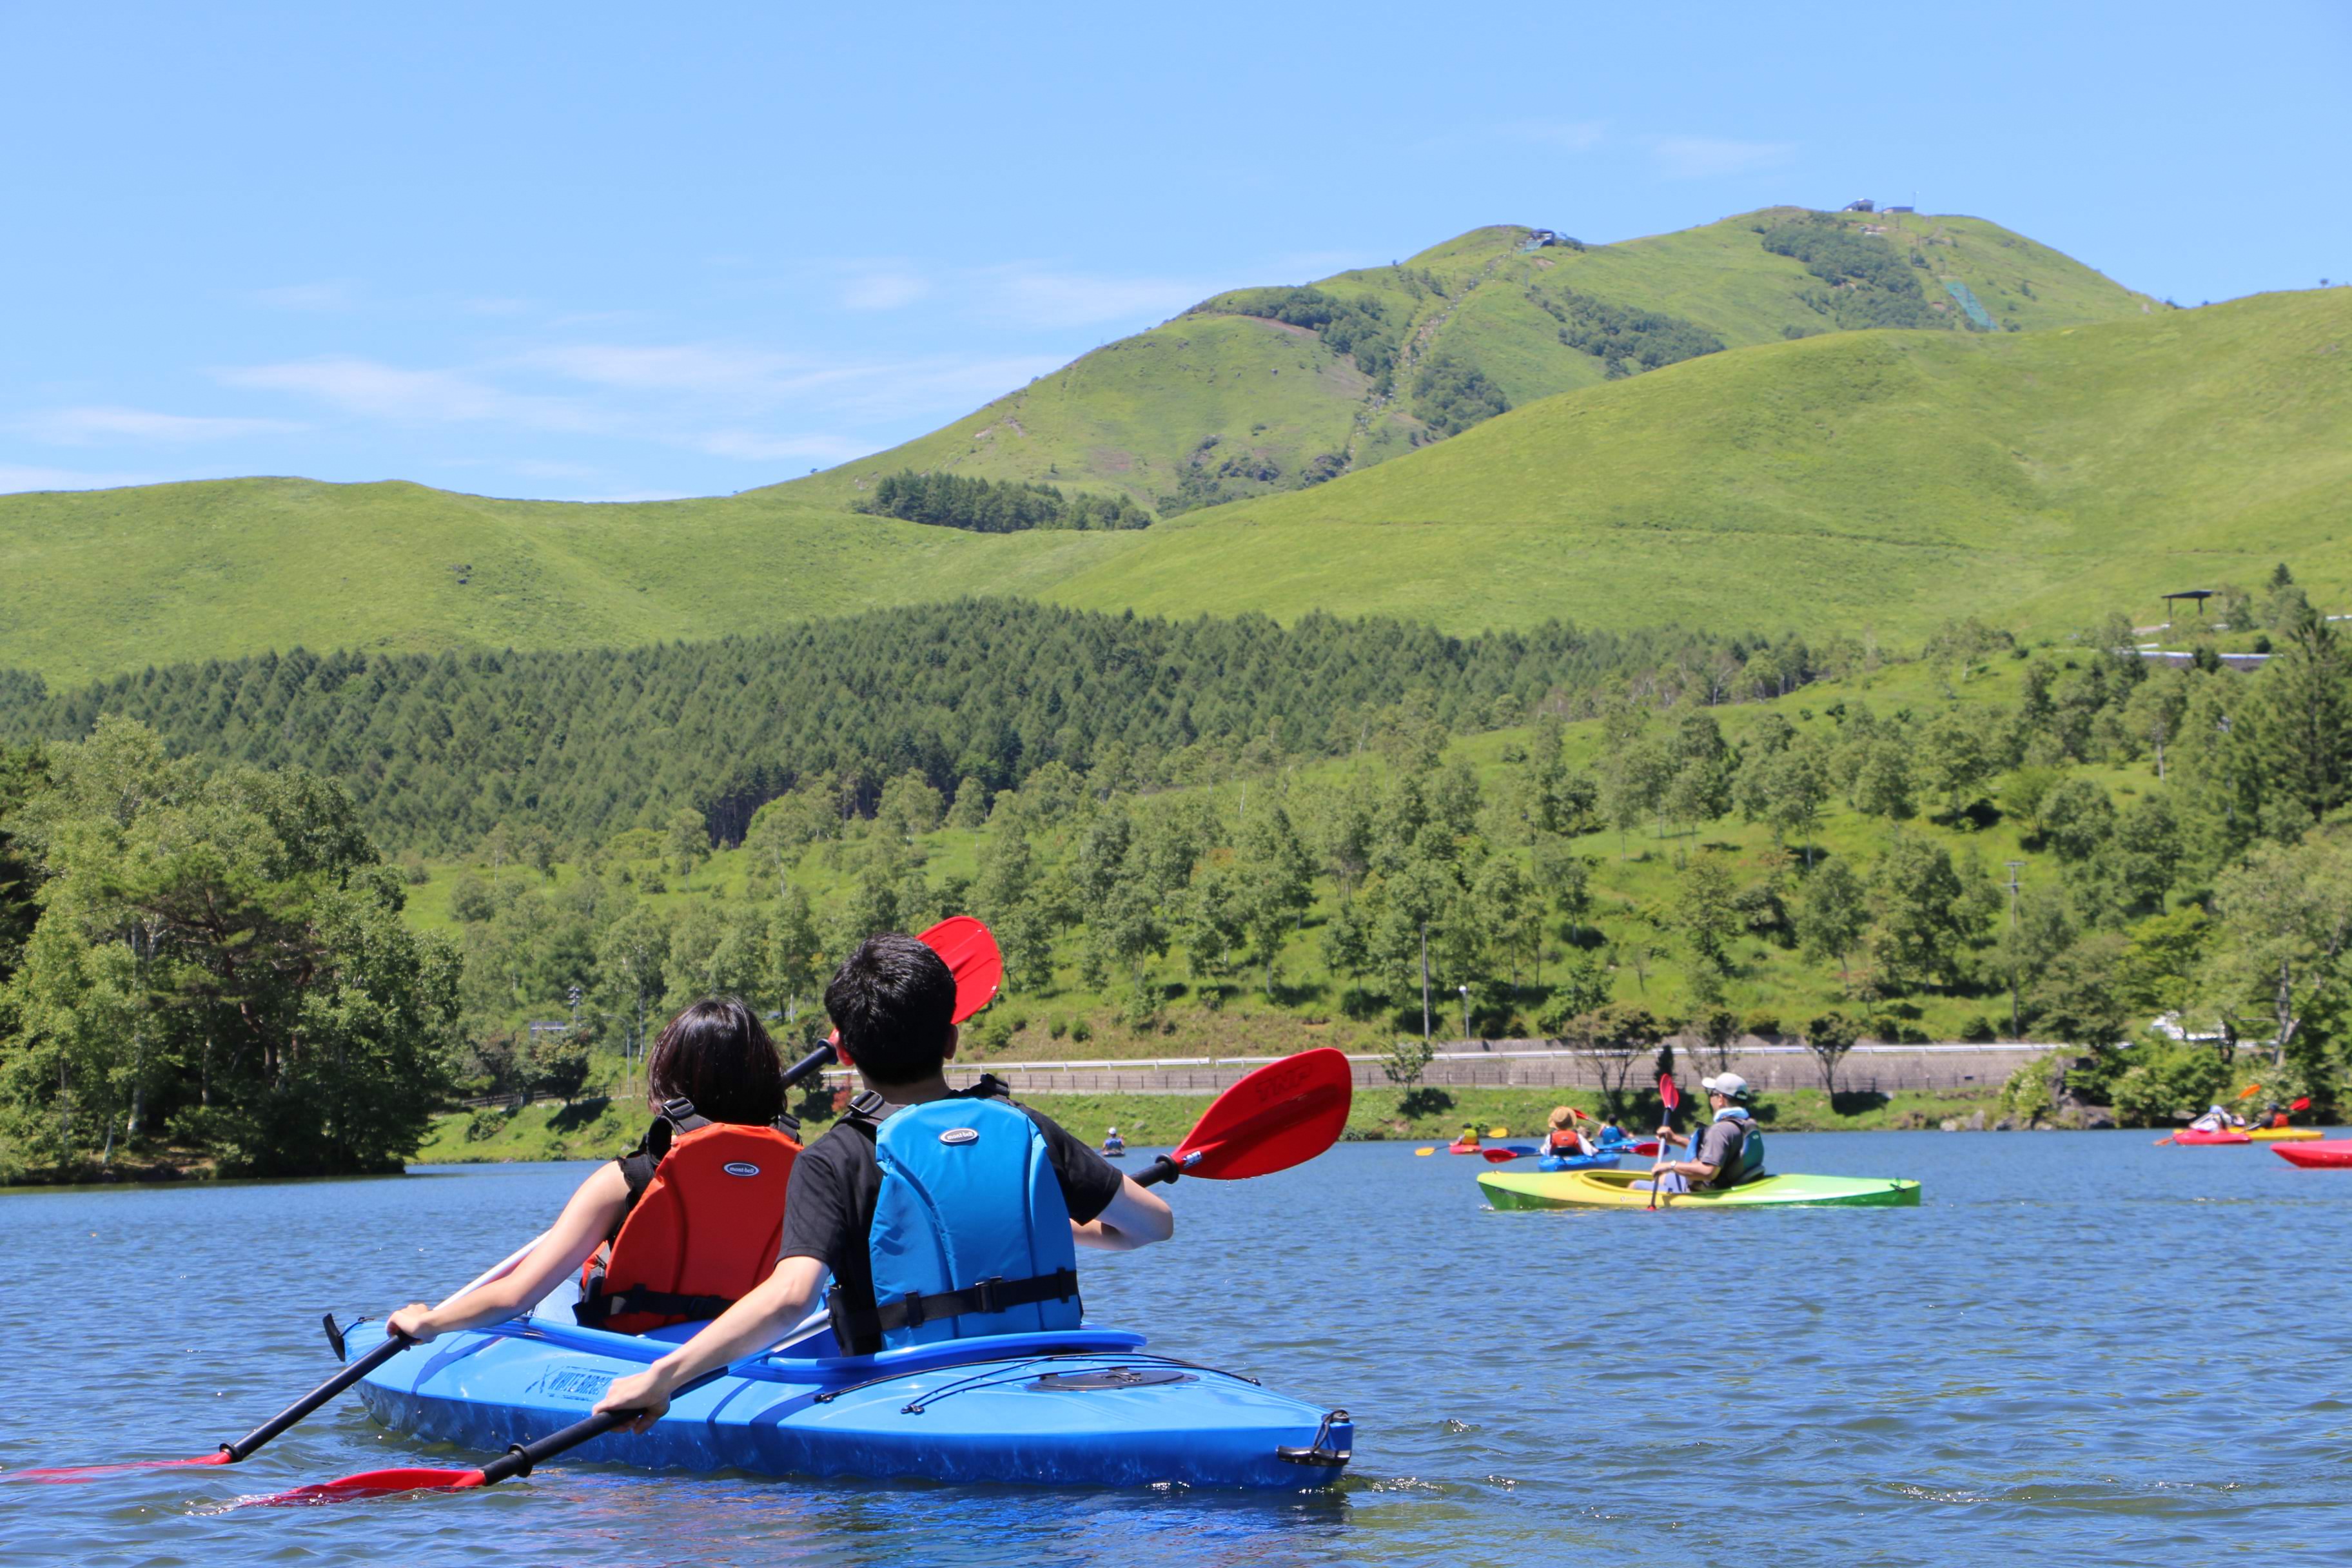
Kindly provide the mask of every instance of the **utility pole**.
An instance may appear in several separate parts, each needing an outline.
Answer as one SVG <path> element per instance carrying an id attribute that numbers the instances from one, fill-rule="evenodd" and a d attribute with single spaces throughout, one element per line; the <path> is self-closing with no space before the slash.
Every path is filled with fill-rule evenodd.
<path id="1" fill-rule="evenodd" d="M 1431 1001 L 1431 985 L 1427 942 L 1427 925 L 1424 920 L 1420 926 L 1422 991 L 1425 1047 L 1431 1043 L 1433 1033 Z"/>
<path id="2" fill-rule="evenodd" d="M 1468 1013 L 1468 1000 L 1469 989 L 1466 984 L 1456 986 L 1461 997 L 1463 1026 L 1463 1037 L 1465 1042 L 1471 1037 Z"/>
<path id="3" fill-rule="evenodd" d="M 2018 904 L 2020 890 L 2018 872 L 2024 862 L 2018 860 L 2008 860 L 2006 864 L 2010 873 L 2010 879 L 2007 885 L 2011 899 L 2011 931 L 2015 932 L 2019 922 Z M 2013 945 L 2009 967 L 2012 1005 L 2012 1040 L 2021 1037 L 2017 982 L 2016 957 Z"/>

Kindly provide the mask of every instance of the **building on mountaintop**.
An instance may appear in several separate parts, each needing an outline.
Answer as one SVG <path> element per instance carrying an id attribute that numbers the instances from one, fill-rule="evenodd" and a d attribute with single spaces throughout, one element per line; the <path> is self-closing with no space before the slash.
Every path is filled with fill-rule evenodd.
<path id="1" fill-rule="evenodd" d="M 1915 206 L 1908 205 L 1889 205 L 1882 209 L 1883 213 L 1889 216 L 1895 215 L 1911 214 L 1916 211 Z"/>
<path id="2" fill-rule="evenodd" d="M 1848 212 L 1871 213 L 1876 210 L 1874 200 L 1865 198 L 1848 203 L 1842 210 Z"/>

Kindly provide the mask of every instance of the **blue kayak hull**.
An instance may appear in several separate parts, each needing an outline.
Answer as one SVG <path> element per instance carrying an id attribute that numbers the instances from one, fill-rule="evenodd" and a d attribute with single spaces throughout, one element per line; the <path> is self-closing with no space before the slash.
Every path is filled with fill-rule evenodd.
<path id="1" fill-rule="evenodd" d="M 1571 1156 L 1546 1155 L 1538 1159 L 1537 1168 L 1545 1173 L 1582 1170 L 1614 1169 L 1619 1165 L 1622 1156 L 1617 1153 L 1598 1153 L 1591 1155 L 1575 1155 Z"/>
<path id="2" fill-rule="evenodd" d="M 739 1364 L 719 1381 L 680 1396 L 649 1433 L 606 1435 L 575 1451 L 578 1460 L 707 1472 L 731 1469 L 762 1475 L 1118 1487 L 1160 1484 L 1297 1489 L 1328 1486 L 1342 1472 L 1353 1436 L 1345 1415 L 1266 1390 L 1244 1377 L 1145 1352 L 1141 1336 L 1106 1329 L 959 1340 L 865 1358 L 782 1353 Z M 362 1403 L 385 1426 L 418 1438 L 491 1453 L 549 1435 L 583 1418 L 609 1384 L 672 1349 L 676 1335 L 629 1337 L 536 1318 L 488 1330 L 459 1332 L 401 1352 L 357 1385 Z M 347 1354 L 362 1355 L 382 1340 L 380 1324 L 353 1331 Z"/>

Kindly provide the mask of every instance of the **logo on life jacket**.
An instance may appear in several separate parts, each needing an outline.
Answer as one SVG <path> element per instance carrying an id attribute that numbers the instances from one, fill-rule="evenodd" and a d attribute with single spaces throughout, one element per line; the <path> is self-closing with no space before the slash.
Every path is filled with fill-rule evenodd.
<path id="1" fill-rule="evenodd" d="M 944 1144 L 953 1145 L 977 1142 L 980 1135 L 978 1130 L 971 1127 L 953 1127 L 939 1134 L 939 1142 Z"/>
<path id="2" fill-rule="evenodd" d="M 732 1176 L 742 1177 L 755 1177 L 761 1173 L 760 1166 L 745 1162 L 729 1162 L 721 1167 L 724 1173 Z"/>

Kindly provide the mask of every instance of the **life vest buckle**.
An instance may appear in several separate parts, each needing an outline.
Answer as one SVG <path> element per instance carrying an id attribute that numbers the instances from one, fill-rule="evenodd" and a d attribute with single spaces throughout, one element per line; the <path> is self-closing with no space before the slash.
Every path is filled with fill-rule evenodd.
<path id="1" fill-rule="evenodd" d="M 926 1320 L 925 1300 L 920 1291 L 908 1291 L 902 1299 L 907 1328 L 919 1327 Z"/>
<path id="2" fill-rule="evenodd" d="M 971 1288 L 971 1294 L 976 1303 L 975 1310 L 982 1313 L 993 1313 L 1006 1309 L 1010 1303 L 1000 1303 L 999 1289 L 1005 1282 L 1002 1275 L 983 1279 Z"/>

